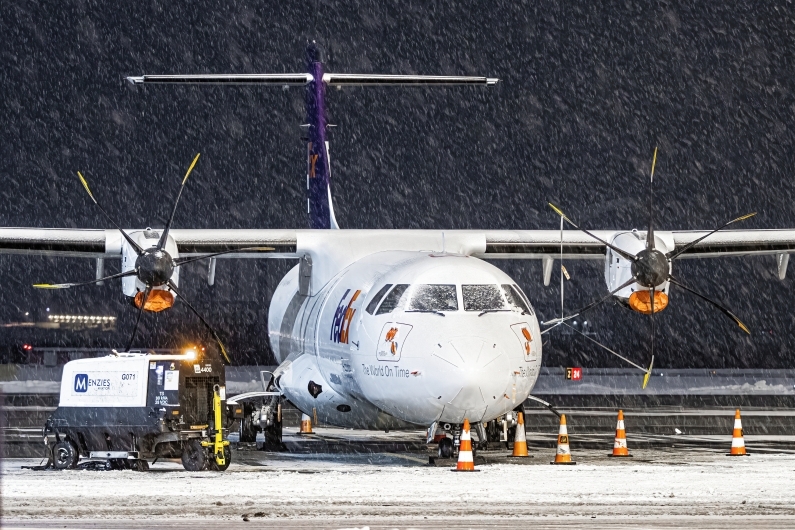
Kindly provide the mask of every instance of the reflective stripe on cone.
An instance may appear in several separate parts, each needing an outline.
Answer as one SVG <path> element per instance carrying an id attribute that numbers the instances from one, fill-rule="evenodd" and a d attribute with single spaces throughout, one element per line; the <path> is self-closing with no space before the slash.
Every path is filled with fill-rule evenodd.
<path id="1" fill-rule="evenodd" d="M 512 455 L 512 457 L 529 457 L 527 446 L 525 426 L 524 423 L 524 417 L 522 412 L 517 412 L 517 423 Z"/>
<path id="2" fill-rule="evenodd" d="M 727 456 L 747 456 L 744 440 L 742 423 L 740 409 L 736 409 L 735 416 L 731 449 Z"/>
<path id="3" fill-rule="evenodd" d="M 571 460 L 571 456 L 569 446 L 569 438 L 567 430 L 566 417 L 564 413 L 560 418 L 560 425 L 555 460 L 550 464 L 556 464 L 573 465 L 577 463 Z"/>
<path id="4" fill-rule="evenodd" d="M 629 453 L 626 438 L 623 410 L 619 410 L 618 414 L 616 432 L 613 450 L 609 457 L 632 457 Z"/>
<path id="5" fill-rule="evenodd" d="M 470 428 L 469 420 L 465 418 L 460 439 L 458 462 L 456 468 L 452 471 L 477 471 L 474 466 Z"/>
<path id="6" fill-rule="evenodd" d="M 312 430 L 312 422 L 310 416 L 306 414 L 302 414 L 300 429 L 299 434 L 314 434 Z"/>

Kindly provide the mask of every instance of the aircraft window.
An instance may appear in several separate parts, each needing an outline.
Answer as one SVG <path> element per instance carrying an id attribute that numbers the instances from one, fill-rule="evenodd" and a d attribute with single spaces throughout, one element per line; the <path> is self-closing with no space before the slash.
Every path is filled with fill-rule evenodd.
<path id="1" fill-rule="evenodd" d="M 404 294 L 409 285 L 407 284 L 397 284 L 387 295 L 377 310 L 376 315 L 388 313 L 394 310 L 402 300 Z"/>
<path id="2" fill-rule="evenodd" d="M 517 291 L 520 297 L 525 303 L 525 304 L 529 309 L 530 314 L 534 316 L 534 310 L 531 303 L 530 303 L 528 298 L 521 288 L 517 285 L 514 284 L 512 287 L 513 287 L 515 291 Z"/>
<path id="3" fill-rule="evenodd" d="M 488 285 L 462 285 L 462 289 L 464 308 L 467 311 L 478 311 L 509 310 L 501 293 L 500 286 L 487 284 Z"/>
<path id="4" fill-rule="evenodd" d="M 393 284 L 386 284 L 376 293 L 366 308 L 367 312 L 372 315 L 375 311 L 378 304 L 384 296 L 388 290 L 392 287 Z"/>
<path id="5" fill-rule="evenodd" d="M 408 311 L 458 311 L 458 305 L 456 289 L 455 285 L 436 284 L 414 285 Z"/>
<path id="6" fill-rule="evenodd" d="M 532 314 L 532 312 L 528 305 L 518 290 L 517 286 L 507 284 L 503 284 L 501 287 L 509 304 L 513 309 L 522 313 Z"/>

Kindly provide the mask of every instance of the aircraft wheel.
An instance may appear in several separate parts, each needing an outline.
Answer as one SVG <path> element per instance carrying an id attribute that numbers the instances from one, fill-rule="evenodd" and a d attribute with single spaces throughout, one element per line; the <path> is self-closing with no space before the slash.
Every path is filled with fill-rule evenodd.
<path id="1" fill-rule="evenodd" d="M 240 419 L 239 442 L 248 443 L 256 442 L 257 432 L 258 432 L 257 427 L 252 420 L 253 407 L 248 404 L 243 404 L 244 416 Z"/>
<path id="2" fill-rule="evenodd" d="M 515 438 L 516 431 L 516 427 L 515 426 L 508 429 L 507 430 L 507 440 L 505 441 L 505 445 L 506 449 L 512 449 L 513 445 L 513 441 Z"/>
<path id="3" fill-rule="evenodd" d="M 224 454 L 225 465 L 219 466 L 216 461 L 214 455 L 211 456 L 208 463 L 208 469 L 214 471 L 224 471 L 228 468 L 231 463 L 231 451 L 228 445 L 223 448 Z"/>
<path id="4" fill-rule="evenodd" d="M 208 465 L 208 453 L 202 445 L 199 439 L 194 438 L 184 444 L 181 459 L 184 469 L 188 471 L 201 471 L 206 469 Z"/>
<path id="5" fill-rule="evenodd" d="M 452 458 L 454 453 L 454 447 L 453 440 L 448 437 L 446 437 L 439 441 L 438 448 L 438 454 L 439 458 L 446 459 Z"/>
<path id="6" fill-rule="evenodd" d="M 53 448 L 53 467 L 60 470 L 67 469 L 71 469 L 76 466 L 79 459 L 79 453 L 73 443 L 68 440 L 63 440 L 55 444 Z"/>
<path id="7" fill-rule="evenodd" d="M 486 431 L 486 442 L 494 442 L 499 443 L 500 439 L 501 429 L 501 425 L 495 420 L 493 420 L 488 422 L 485 429 Z"/>

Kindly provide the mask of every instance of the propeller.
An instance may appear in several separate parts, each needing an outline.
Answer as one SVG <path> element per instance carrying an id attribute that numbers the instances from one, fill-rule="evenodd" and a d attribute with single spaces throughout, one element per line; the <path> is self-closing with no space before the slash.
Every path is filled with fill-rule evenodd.
<path id="1" fill-rule="evenodd" d="M 685 285 L 670 274 L 671 262 L 708 237 L 736 223 L 754 216 L 755 212 L 738 217 L 722 225 L 679 249 L 665 254 L 656 248 L 654 233 L 653 198 L 653 180 L 658 149 L 655 147 L 651 168 L 649 182 L 649 201 L 648 211 L 649 221 L 645 248 L 636 254 L 632 254 L 605 241 L 589 231 L 577 225 L 557 206 L 551 203 L 548 204 L 558 215 L 575 229 L 579 230 L 605 245 L 619 255 L 631 262 L 631 278 L 606 296 L 582 308 L 569 316 L 551 320 L 544 323 L 553 325 L 545 332 L 596 307 L 609 299 L 617 292 L 633 284 L 638 284 L 650 293 L 651 338 L 649 342 L 651 357 L 651 362 L 644 378 L 644 389 L 648 382 L 654 359 L 654 347 L 655 325 L 654 319 L 656 295 L 663 287 L 666 282 L 675 285 L 684 290 L 709 303 L 734 322 L 745 333 L 750 334 L 749 328 L 733 313 L 717 302 Z"/>
<path id="2" fill-rule="evenodd" d="M 137 255 L 134 269 L 87 282 L 51 284 L 34 284 L 33 287 L 41 289 L 65 289 L 90 285 L 107 280 L 135 276 L 145 286 L 144 291 L 135 297 L 134 303 L 138 308 L 138 315 L 126 351 L 130 351 L 135 339 L 142 315 L 150 298 L 155 290 L 169 290 L 178 296 L 209 330 L 218 344 L 224 359 L 229 364 L 230 359 L 224 346 L 217 333 L 201 314 L 178 291 L 172 277 L 178 267 L 197 261 L 235 252 L 260 251 L 272 251 L 273 247 L 250 247 L 228 250 L 199 256 L 174 259 L 165 249 L 169 234 L 179 202 L 187 181 L 201 155 L 197 154 L 190 165 L 183 179 L 169 219 L 156 245 L 147 249 L 143 248 L 113 220 L 104 208 L 100 205 L 82 174 L 78 171 L 78 177 L 89 196 L 110 223 L 116 227 Z"/>

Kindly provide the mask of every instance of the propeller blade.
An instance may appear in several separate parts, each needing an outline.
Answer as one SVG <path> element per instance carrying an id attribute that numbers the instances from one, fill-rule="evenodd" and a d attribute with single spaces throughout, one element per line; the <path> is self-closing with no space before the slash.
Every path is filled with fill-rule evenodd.
<path id="1" fill-rule="evenodd" d="M 136 252 L 139 255 L 143 253 L 143 249 L 111 218 L 107 212 L 98 202 L 91 191 L 85 179 L 78 170 L 77 174 L 83 186 L 92 200 L 99 208 L 108 221 L 120 231 L 122 235 Z"/>
<path id="2" fill-rule="evenodd" d="M 647 250 L 651 250 L 654 249 L 654 241 L 653 218 L 653 178 L 657 155 L 658 148 L 655 147 L 650 175 L 649 194 L 649 227 L 647 233 Z"/>
<path id="3" fill-rule="evenodd" d="M 206 259 L 225 254 L 237 252 L 262 251 L 262 252 L 276 250 L 272 247 L 244 247 L 246 248 L 235 249 L 194 257 L 179 258 L 174 261 L 175 268 L 189 263 Z"/>
<path id="4" fill-rule="evenodd" d="M 654 358 L 652 355 L 651 361 L 649 367 L 644 376 L 643 380 L 642 389 L 645 389 L 648 384 L 650 377 L 651 377 L 654 360 Z"/>
<path id="5" fill-rule="evenodd" d="M 33 288 L 44 289 L 65 289 L 93 284 L 107 280 L 136 275 L 138 270 L 131 270 L 94 280 L 86 282 L 76 283 L 48 284 L 33 284 Z"/>
<path id="6" fill-rule="evenodd" d="M 619 291 L 636 282 L 635 278 L 633 277 L 609 293 L 604 297 L 586 306 L 575 313 L 564 318 L 554 319 L 543 323 L 544 325 L 553 324 L 558 325 L 578 316 L 592 309 L 607 300 Z"/>
<path id="7" fill-rule="evenodd" d="M 621 355 L 574 327 L 564 322 L 564 325 L 600 347 L 634 367 L 644 372 L 646 372 L 645 368 L 635 363 L 629 359 Z"/>
<path id="8" fill-rule="evenodd" d="M 637 257 L 608 243 L 592 233 L 578 226 L 559 208 L 551 203 L 547 203 L 551 208 L 567 222 L 573 227 L 581 231 L 610 248 L 615 252 L 630 261 L 635 261 Z"/>
<path id="9" fill-rule="evenodd" d="M 166 244 L 169 231 L 175 215 L 176 210 L 187 180 L 195 166 L 201 154 L 197 153 L 186 173 L 184 177 L 173 208 L 172 213 L 157 245 L 157 250 L 162 250 Z"/>
<path id="10" fill-rule="evenodd" d="M 725 228 L 734 223 L 742 221 L 747 219 L 756 215 L 756 212 L 753 212 L 734 219 L 728 222 L 716 229 L 697 239 L 686 245 L 668 257 L 669 261 L 675 259 L 682 254 L 706 238 L 715 233 Z"/>
<path id="11" fill-rule="evenodd" d="M 226 350 L 217 333 L 207 321 L 203 317 L 187 300 L 177 289 L 173 281 L 169 280 L 168 285 L 171 290 L 176 294 L 201 321 L 208 329 L 211 332 L 220 348 L 223 356 L 227 364 L 231 364 L 231 361 Z"/>
<path id="12" fill-rule="evenodd" d="M 138 326 L 140 322 L 141 317 L 144 311 L 144 308 L 153 287 L 147 286 L 143 296 L 142 300 L 131 337 L 127 347 L 125 351 L 129 352 L 131 348 L 137 333 Z"/>
<path id="13" fill-rule="evenodd" d="M 691 293 L 709 303 L 718 309 L 737 324 L 744 332 L 750 335 L 750 331 L 740 319 L 730 311 L 716 302 L 712 300 L 692 289 L 686 286 L 671 276 L 669 276 L 668 281 Z"/>
<path id="14" fill-rule="evenodd" d="M 654 356 L 655 332 L 655 308 L 654 306 L 656 290 L 654 286 L 651 289 L 651 296 L 650 300 L 651 304 L 651 331 L 650 344 L 651 358 L 653 363 Z M 650 373 L 649 371 L 644 378 L 643 388 L 645 389 Z"/>

